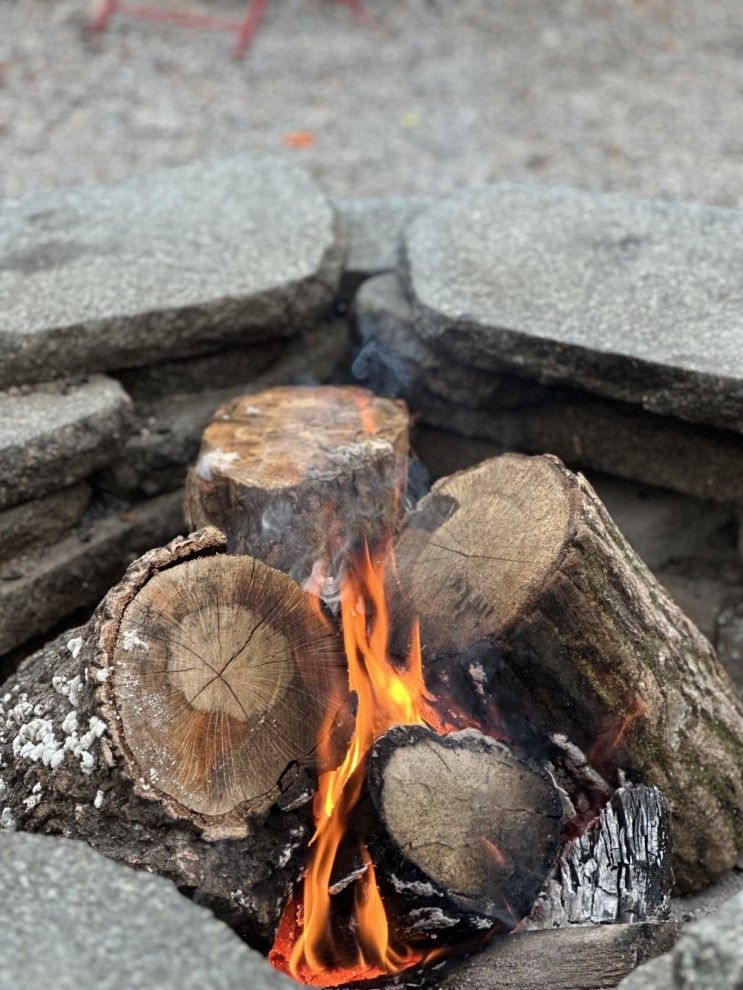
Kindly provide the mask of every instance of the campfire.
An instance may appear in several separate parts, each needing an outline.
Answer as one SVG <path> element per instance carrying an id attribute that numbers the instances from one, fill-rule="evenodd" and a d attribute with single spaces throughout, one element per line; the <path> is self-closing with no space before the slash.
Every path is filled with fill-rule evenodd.
<path id="1" fill-rule="evenodd" d="M 481 985 L 497 972 L 498 987 L 609 986 L 641 960 L 667 948 L 677 929 L 668 919 L 671 888 L 697 890 L 736 861 L 739 838 L 741 708 L 712 650 L 628 546 L 588 483 L 550 456 L 504 455 L 443 479 L 421 494 L 410 485 L 409 415 L 404 405 L 353 387 L 294 387 L 239 397 L 216 411 L 189 477 L 185 506 L 192 533 L 141 557 L 105 598 L 78 643 L 51 657 L 10 717 L 43 710 L 45 716 L 13 730 L 45 768 L 43 823 L 75 822 L 68 827 L 113 857 L 171 876 L 301 984 L 456 988 Z M 55 722 L 81 760 L 81 779 L 53 776 Z M 101 741 L 96 758 L 82 748 L 89 735 Z M 108 829 L 98 824 L 104 794 Z"/>

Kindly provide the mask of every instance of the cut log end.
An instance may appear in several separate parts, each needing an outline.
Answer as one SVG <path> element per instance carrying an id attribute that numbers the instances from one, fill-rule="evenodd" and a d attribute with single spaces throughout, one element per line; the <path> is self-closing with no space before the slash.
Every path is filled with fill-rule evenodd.
<path id="1" fill-rule="evenodd" d="M 486 928 L 498 922 L 508 930 L 529 912 L 557 856 L 562 835 L 562 808 L 557 789 L 545 770 L 520 760 L 504 745 L 470 729 L 441 738 L 422 726 L 398 726 L 376 741 L 370 762 L 368 789 L 392 851 L 387 853 L 388 872 L 399 897 L 411 899 L 413 922 L 419 933 L 435 927 L 436 919 L 469 918 L 472 928 Z"/>
<path id="2" fill-rule="evenodd" d="M 128 594 L 115 593 L 115 607 L 106 609 L 98 658 L 104 708 L 139 792 L 162 799 L 173 811 L 192 819 L 213 835 L 242 834 L 246 817 L 266 811 L 279 795 L 288 769 L 314 762 L 317 743 L 342 717 L 344 709 L 343 658 L 336 634 L 321 612 L 316 600 L 303 592 L 289 577 L 252 558 L 210 554 L 202 557 L 196 541 L 194 558 L 168 561 L 168 549 L 152 552 L 161 555 L 150 571 L 127 583 Z"/>
<path id="3" fill-rule="evenodd" d="M 341 555 L 363 539 L 373 544 L 395 532 L 407 477 L 409 415 L 403 403 L 378 397 L 360 387 L 281 387 L 238 398 L 218 409 L 204 433 L 199 458 L 189 475 L 185 511 L 191 526 L 214 524 L 226 532 L 230 551 L 250 554 L 290 574 L 300 583 L 306 582 L 318 567 L 327 574 Z"/>

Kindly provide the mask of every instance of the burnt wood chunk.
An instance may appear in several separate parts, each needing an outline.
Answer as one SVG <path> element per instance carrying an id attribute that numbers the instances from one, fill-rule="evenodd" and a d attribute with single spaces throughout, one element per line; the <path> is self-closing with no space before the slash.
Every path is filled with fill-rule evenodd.
<path id="1" fill-rule="evenodd" d="M 669 805 L 657 788 L 640 785 L 620 788 L 603 808 L 597 820 L 580 835 L 568 842 L 561 852 L 556 870 L 545 886 L 527 922 L 530 928 L 545 928 L 575 925 L 621 923 L 667 919 L 670 909 L 670 896 L 674 881 L 671 863 L 672 843 Z"/>
<path id="2" fill-rule="evenodd" d="M 314 587 L 324 591 L 347 553 L 366 539 L 371 545 L 390 536 L 397 526 L 407 475 L 409 415 L 403 403 L 378 397 L 359 387 L 286 386 L 238 398 L 219 408 L 204 432 L 198 461 L 189 473 L 185 511 L 191 526 L 216 525 L 226 533 L 230 552 L 250 554 L 287 573 L 302 584 L 311 579 Z"/>
<path id="3" fill-rule="evenodd" d="M 378 873 L 391 888 L 403 928 L 411 935 L 445 937 L 494 927 L 509 931 L 529 912 L 558 855 L 562 830 L 562 809 L 558 791 L 546 770 L 517 758 L 508 747 L 471 728 L 443 737 L 422 726 L 396 726 L 377 740 L 372 751 L 368 773 L 368 789 L 383 832 L 374 849 Z"/>
<path id="4" fill-rule="evenodd" d="M 709 643 L 677 607 L 626 542 L 589 484 L 552 456 L 530 457 L 508 454 L 439 481 L 406 520 L 396 544 L 397 570 L 390 578 L 401 656 L 414 617 L 419 616 L 424 655 L 439 696 L 455 683 L 470 691 L 468 702 L 475 710 L 485 702 L 504 713 L 519 712 L 540 733 L 562 732 L 588 753 L 592 764 L 617 785 L 625 769 L 632 779 L 658 786 L 671 804 L 674 832 L 674 871 L 682 890 L 699 889 L 734 864 L 743 843 L 743 706 Z"/>

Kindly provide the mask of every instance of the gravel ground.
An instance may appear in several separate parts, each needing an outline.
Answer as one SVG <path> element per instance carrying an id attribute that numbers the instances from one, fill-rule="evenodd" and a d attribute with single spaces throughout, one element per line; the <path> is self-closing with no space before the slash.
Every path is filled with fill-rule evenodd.
<path id="1" fill-rule="evenodd" d="M 306 0 L 273 0 L 253 50 L 241 64 L 229 58 L 229 37 L 118 18 L 103 36 L 87 38 L 88 0 L 0 0 L 0 194 L 10 196 L 53 185 L 110 179 L 208 154 L 250 149 L 280 151 L 306 164 L 331 194 L 435 193 L 482 181 L 514 177 L 743 206 L 743 20 L 740 0 L 370 0 L 371 26 L 355 25 L 343 4 Z M 244 0 L 153 0 L 189 8 L 239 14 Z M 287 148 L 287 133 L 312 131 L 313 147 Z"/>

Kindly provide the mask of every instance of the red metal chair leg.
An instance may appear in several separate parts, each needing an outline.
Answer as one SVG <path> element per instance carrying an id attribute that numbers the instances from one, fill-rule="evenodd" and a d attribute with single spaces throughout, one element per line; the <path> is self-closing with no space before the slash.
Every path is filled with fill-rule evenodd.
<path id="1" fill-rule="evenodd" d="M 242 58 L 248 49 L 259 26 L 265 12 L 267 6 L 268 0 L 252 0 L 250 7 L 244 20 L 240 26 L 235 44 L 233 50 L 233 57 L 237 59 Z"/>
<path id="2" fill-rule="evenodd" d="M 99 33 L 105 30 L 110 19 L 117 11 L 119 0 L 104 0 L 98 12 L 89 25 L 90 32 L 95 33 Z"/>

